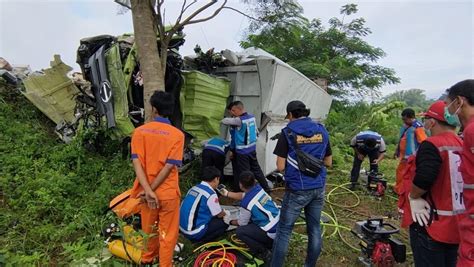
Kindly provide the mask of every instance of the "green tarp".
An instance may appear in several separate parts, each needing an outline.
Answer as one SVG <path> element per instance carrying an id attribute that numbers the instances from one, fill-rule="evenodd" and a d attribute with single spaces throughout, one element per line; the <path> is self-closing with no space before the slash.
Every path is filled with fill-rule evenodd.
<path id="1" fill-rule="evenodd" d="M 182 73 L 185 81 L 181 91 L 181 104 L 183 116 L 183 128 L 194 136 L 196 146 L 200 146 L 200 141 L 208 139 L 214 136 L 219 136 L 220 132 L 220 122 L 224 115 L 227 101 L 230 94 L 230 82 L 228 79 L 215 77 L 196 71 Z"/>

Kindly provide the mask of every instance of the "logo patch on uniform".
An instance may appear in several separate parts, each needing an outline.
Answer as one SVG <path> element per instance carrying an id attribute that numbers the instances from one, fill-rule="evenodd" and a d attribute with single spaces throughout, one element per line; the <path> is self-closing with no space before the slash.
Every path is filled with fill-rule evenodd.
<path id="1" fill-rule="evenodd" d="M 267 195 L 264 195 L 259 201 L 260 204 L 263 205 L 264 205 L 268 202 L 269 198 Z"/>
<path id="2" fill-rule="evenodd" d="M 301 144 L 316 143 L 321 143 L 323 142 L 323 138 L 322 134 L 318 133 L 320 134 L 316 134 L 311 137 L 306 137 L 298 135 L 297 136 L 297 143 Z"/>
<path id="3" fill-rule="evenodd" d="M 215 203 L 219 203 L 219 199 L 216 197 L 214 200 Z"/>
<path id="4" fill-rule="evenodd" d="M 200 194 L 199 193 L 193 190 L 190 190 L 189 193 L 189 195 L 196 197 Z"/>

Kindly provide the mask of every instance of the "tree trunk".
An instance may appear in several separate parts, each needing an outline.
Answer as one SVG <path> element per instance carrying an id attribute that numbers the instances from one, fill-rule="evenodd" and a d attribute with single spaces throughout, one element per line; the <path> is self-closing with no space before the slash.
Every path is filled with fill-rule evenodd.
<path id="1" fill-rule="evenodd" d="M 141 71 L 144 83 L 144 92 L 143 96 L 144 100 L 145 115 L 146 121 L 150 121 L 152 118 L 151 106 L 149 103 L 149 99 L 155 90 L 165 91 L 164 70 L 161 63 L 160 56 L 158 52 L 157 39 L 157 35 L 154 24 L 154 19 L 153 0 L 131 0 L 132 14 L 134 29 L 135 42 L 136 42 Z"/>

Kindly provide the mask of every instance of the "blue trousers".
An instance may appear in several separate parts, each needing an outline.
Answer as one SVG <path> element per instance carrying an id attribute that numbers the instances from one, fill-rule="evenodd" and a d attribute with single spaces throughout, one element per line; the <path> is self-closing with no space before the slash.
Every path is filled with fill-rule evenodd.
<path id="1" fill-rule="evenodd" d="M 304 266 L 308 266 L 314 267 L 321 251 L 322 241 L 320 223 L 320 217 L 324 202 L 324 187 L 310 190 L 293 191 L 287 190 L 285 193 L 280 213 L 280 220 L 277 229 L 276 237 L 274 241 L 272 255 L 271 266 L 279 267 L 284 266 L 284 260 L 288 250 L 289 243 L 294 225 L 300 215 L 302 210 L 304 210 L 308 240 L 306 260 Z"/>

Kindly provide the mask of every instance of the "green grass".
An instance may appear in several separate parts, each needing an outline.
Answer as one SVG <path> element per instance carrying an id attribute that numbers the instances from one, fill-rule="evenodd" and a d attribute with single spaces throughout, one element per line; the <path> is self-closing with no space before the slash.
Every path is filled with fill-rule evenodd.
<path id="1" fill-rule="evenodd" d="M 0 204 L 0 226 L 2 233 L 0 237 L 0 254 L 4 254 L 5 261 L 14 265 L 31 265 L 60 264 L 84 257 L 93 256 L 102 250 L 103 239 L 98 235 L 107 218 L 102 215 L 111 198 L 131 185 L 134 176 L 130 163 L 122 158 L 115 144 L 111 143 L 110 147 L 106 147 L 103 155 L 86 151 L 79 138 L 69 145 L 62 143 L 52 131 L 54 125 L 23 97 L 10 88 L 9 90 L 2 88 L 0 98 L 0 171 L 0 194 L 2 198 Z"/>

